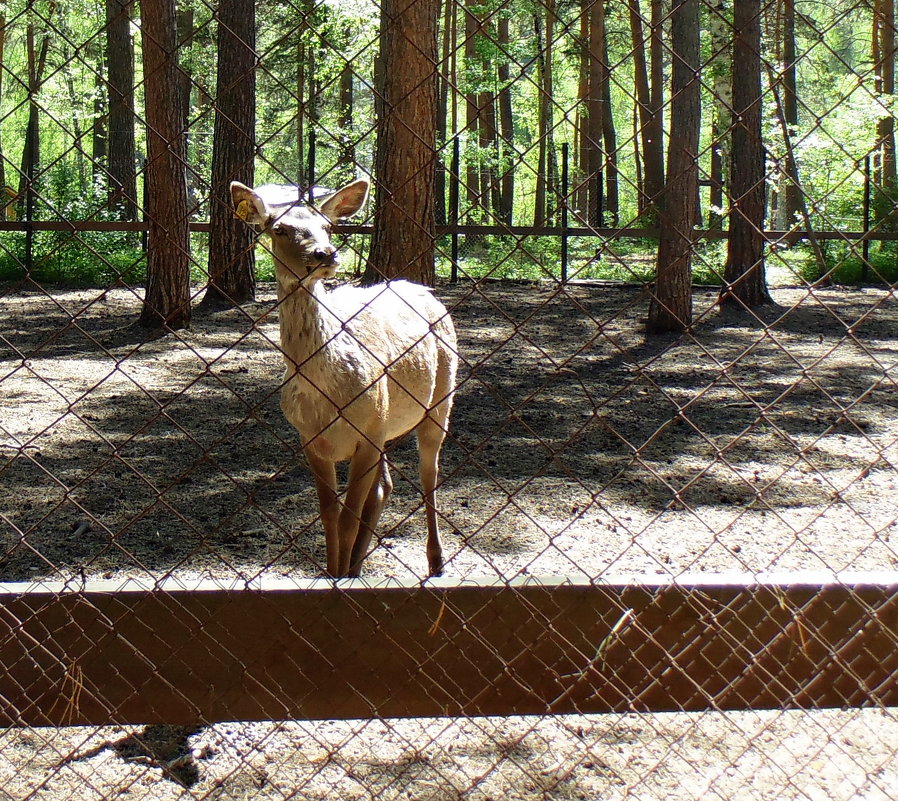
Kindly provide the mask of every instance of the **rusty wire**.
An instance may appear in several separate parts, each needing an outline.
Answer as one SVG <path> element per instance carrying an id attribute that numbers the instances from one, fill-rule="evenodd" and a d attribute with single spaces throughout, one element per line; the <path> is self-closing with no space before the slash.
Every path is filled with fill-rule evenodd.
<path id="1" fill-rule="evenodd" d="M 896 298 L 870 248 L 887 255 L 895 237 L 891 215 L 865 221 L 843 201 L 882 165 L 875 141 L 865 150 L 835 129 L 841 106 L 864 106 L 868 125 L 889 106 L 873 61 L 834 41 L 865 5 L 799 6 L 799 66 L 824 54 L 844 83 L 824 100 L 799 92 L 800 131 L 781 126 L 784 65 L 773 51 L 762 54 L 767 187 L 784 187 L 794 152 L 811 164 L 818 147 L 838 166 L 830 183 L 800 182 L 806 215 L 764 230 L 774 304 L 733 313 L 719 310 L 717 286 L 694 286 L 692 323 L 681 336 L 647 337 L 643 328 L 654 277 L 632 240 L 656 231 L 634 202 L 596 220 L 580 208 L 587 175 L 547 186 L 555 210 L 548 220 L 504 219 L 482 197 L 484 178 L 464 117 L 470 45 L 508 56 L 511 85 L 535 104 L 543 91 L 535 53 L 495 32 L 510 4 L 458 5 L 437 69 L 458 123 L 435 154 L 460 201 L 439 223 L 437 288 L 460 333 L 457 402 L 443 454 L 439 501 L 449 583 L 374 609 L 365 596 L 338 592 L 321 618 L 300 621 L 260 587 L 304 588 L 326 568 L 315 490 L 296 435 L 277 405 L 283 384 L 274 283 L 261 281 L 256 302 L 197 316 L 191 328 L 148 340 L 134 325 L 144 292 L 140 277 L 112 257 L 100 236 L 139 236 L 147 220 L 123 221 L 103 217 L 102 203 L 69 215 L 51 186 L 59 165 L 80 158 L 93 171 L 88 129 L 76 130 L 44 92 L 33 95 L 41 124 L 66 143 L 32 177 L 33 219 L 0 220 L 0 249 L 21 272 L 0 285 L 0 580 L 38 592 L 46 607 L 4 601 L 2 647 L 27 632 L 26 656 L 3 668 L 20 687 L 31 681 L 55 699 L 23 722 L 0 730 L 0 795 L 10 798 L 182 797 L 340 798 L 890 798 L 896 785 L 894 692 L 882 675 L 894 670 L 895 602 L 887 592 L 896 563 Z M 319 148 L 314 182 L 335 187 L 357 166 L 368 171 L 376 121 L 356 118 L 351 130 L 312 111 L 339 92 L 339 68 L 352 67 L 355 85 L 374 106 L 377 26 L 337 42 L 321 21 L 330 3 L 270 4 L 286 27 L 257 47 L 260 88 L 295 112 L 259 124 L 257 177 L 290 184 L 310 168 L 308 151 L 280 160 L 300 118 Z M 232 683 L 242 664 L 252 689 L 278 703 L 311 663 L 340 680 L 349 664 L 353 689 L 371 708 L 325 719 L 245 722 L 158 720 L 131 667 L 154 660 L 158 709 L 201 708 L 195 677 L 220 668 L 220 695 L 245 711 Z M 414 587 L 424 582 L 423 502 L 412 445 L 398 441 L 388 451 L 397 485 L 367 564 L 366 577 Z M 45 89 L 71 70 L 102 86 L 102 26 L 76 34 L 59 7 L 33 2 L 7 12 L 8 47 L 20 46 L 29 21 L 53 38 Z M 198 70 L 187 74 L 200 111 L 190 119 L 194 298 L 203 292 L 211 178 L 202 144 L 215 108 L 215 86 Z M 606 4 L 615 45 L 607 71 L 618 122 L 617 156 L 624 162 L 640 144 L 626 16 Z M 696 270 L 720 278 L 722 231 L 708 223 L 711 141 L 700 144 L 703 219 L 694 235 Z M 3 64 L 3 158 L 9 184 L 19 179 L 10 132 L 28 109 L 27 74 Z M 105 267 L 105 285 L 74 286 L 41 277 L 41 263 L 66 258 L 75 245 Z M 567 58 L 584 45 L 573 6 L 551 2 L 515 12 L 555 16 L 553 49 Z M 300 96 L 283 54 L 301 38 L 330 68 Z M 91 639 L 107 632 L 134 660 L 109 666 L 109 685 L 97 684 L 89 651 L 72 627 Z M 546 133 L 571 143 L 579 109 L 576 94 L 559 90 L 546 99 L 554 115 Z M 518 184 L 535 184 L 539 137 L 507 143 Z M 701 66 L 704 107 L 732 111 L 710 76 L 719 59 L 706 32 Z M 214 6 L 198 3 L 181 53 L 214 42 Z M 349 267 L 358 271 L 369 245 L 370 217 L 342 234 Z M 167 635 L 135 624 L 141 604 L 124 590 L 147 593 L 147 605 L 181 640 L 166 653 Z M 827 253 L 827 271 L 800 271 L 792 248 L 799 235 Z M 621 580 L 634 585 L 591 606 L 563 595 Z M 765 37 L 778 30 L 786 4 L 762 3 Z M 866 285 L 829 285 L 852 262 L 862 262 Z M 731 20 L 728 3 L 703 4 L 704 22 Z M 307 663 L 279 647 L 291 636 L 314 652 Z M 618 172 L 621 195 L 641 191 L 633 169 Z M 359 154 L 355 166 L 319 153 L 351 147 Z M 745 592 L 701 584 L 702 577 L 723 575 Z M 318 711 L 319 697 L 307 689 L 291 702 Z M 142 702 L 153 725 L 138 726 L 130 711 Z M 98 581 L 122 594 L 78 595 Z M 249 596 L 262 624 L 241 618 Z M 195 643 L 209 647 L 205 665 L 195 662 Z M 72 596 L 63 619 L 46 612 Z M 652 20 L 643 2 L 645 47 Z M 482 15 L 466 32 L 466 12 Z M 771 572 L 792 578 L 764 585 Z M 873 186 L 873 206 L 887 194 Z"/>

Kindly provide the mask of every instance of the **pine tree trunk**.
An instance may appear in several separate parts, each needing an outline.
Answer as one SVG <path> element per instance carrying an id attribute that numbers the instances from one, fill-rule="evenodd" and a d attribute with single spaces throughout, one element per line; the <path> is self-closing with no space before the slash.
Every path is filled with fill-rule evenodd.
<path id="1" fill-rule="evenodd" d="M 94 180 L 106 174 L 108 149 L 107 145 L 108 111 L 107 107 L 108 99 L 103 95 L 108 94 L 106 81 L 100 70 L 94 77 L 93 121 L 91 131 L 91 156 L 93 164 Z"/>
<path id="2" fill-rule="evenodd" d="M 438 91 L 437 140 L 441 149 L 441 156 L 435 167 L 435 218 L 438 225 L 446 224 L 448 218 L 446 196 L 448 167 L 447 163 L 450 159 L 449 141 L 456 133 L 454 125 L 450 125 L 449 110 L 449 102 L 450 92 L 454 96 L 455 77 L 452 72 L 456 42 L 456 3 L 447 2 L 444 4 L 443 33 L 439 63 L 442 71 L 438 75 Z"/>
<path id="3" fill-rule="evenodd" d="M 726 182 L 724 170 L 729 161 L 730 145 L 730 129 L 732 121 L 732 62 L 731 51 L 732 29 L 731 23 L 732 9 L 728 0 L 710 0 L 708 12 L 710 37 L 713 56 L 709 64 L 710 79 L 712 84 L 714 100 L 712 109 L 711 134 L 712 141 L 710 167 L 710 197 L 709 228 L 721 229 L 726 212 L 724 188 Z"/>
<path id="4" fill-rule="evenodd" d="M 636 168 L 640 171 L 640 156 L 643 167 L 641 171 L 642 180 L 637 179 L 638 209 L 642 213 L 652 208 L 661 191 L 663 184 L 663 171 L 660 175 L 652 168 L 653 150 L 654 144 L 651 133 L 652 117 L 646 51 L 646 42 L 639 0 L 629 0 L 629 16 L 634 72 L 635 103 L 638 114 L 638 132 L 641 149 L 637 147 Z"/>
<path id="5" fill-rule="evenodd" d="M 606 110 L 603 116 L 603 140 L 606 157 L 606 207 L 608 215 L 608 225 L 617 226 L 619 218 L 619 205 L 617 136 L 612 108 L 611 83 L 607 78 L 607 66 L 609 62 L 607 35 L 607 31 L 602 43 L 603 61 L 606 77 L 603 83 L 603 102 Z"/>
<path id="6" fill-rule="evenodd" d="M 874 163 L 874 180 L 876 191 L 874 197 L 874 214 L 878 227 L 884 229 L 884 223 L 895 219 L 894 205 L 898 198 L 898 182 L 896 174 L 896 145 L 894 116 L 886 112 L 876 123 L 876 149 Z M 874 4 L 873 56 L 875 76 L 875 93 L 882 96 L 883 104 L 889 105 L 895 92 L 896 26 L 894 0 L 877 0 Z"/>
<path id="7" fill-rule="evenodd" d="M 5 46 L 7 34 L 6 26 L 7 22 L 6 16 L 4 12 L 0 9 L 0 97 L 3 97 L 3 80 L 5 68 Z M 0 139 L 0 193 L 0 206 L 3 210 L 0 219 L 6 219 L 6 209 L 10 199 L 5 192 L 6 184 L 6 177 L 5 160 L 3 153 L 2 139 Z"/>
<path id="8" fill-rule="evenodd" d="M 468 202 L 471 208 L 475 209 L 483 203 L 480 194 L 480 175 L 481 153 L 470 143 L 479 142 L 480 112 L 477 90 L 469 85 L 465 93 L 465 129 L 468 145 L 468 151 L 466 155 L 466 185 Z M 477 52 L 477 42 L 481 34 L 481 22 L 472 9 L 476 4 L 471 0 L 466 0 L 464 9 L 465 31 L 464 57 L 468 83 L 472 82 L 474 76 L 477 72 L 480 61 Z"/>
<path id="9" fill-rule="evenodd" d="M 210 280 L 202 305 L 214 307 L 247 302 L 255 298 L 254 251 L 254 237 L 251 228 L 233 214 L 230 185 L 234 179 L 252 187 L 254 180 L 255 130 L 255 0 L 221 0 L 216 15 L 218 23 L 217 46 L 218 55 L 216 112 L 214 133 L 208 267 Z"/>
<path id="10" fill-rule="evenodd" d="M 125 220 L 135 220 L 137 215 L 136 167 L 134 115 L 134 73 L 133 50 L 130 33 L 132 0 L 106 0 L 106 35 L 107 43 L 106 68 L 108 103 L 108 177 L 110 188 L 110 208 L 117 209 L 119 218 Z"/>
<path id="11" fill-rule="evenodd" d="M 513 219 L 516 155 L 514 145 L 514 132 L 510 64 L 507 56 L 503 55 L 497 69 L 499 88 L 497 99 L 501 147 L 499 155 L 500 185 L 499 193 L 498 214 L 500 221 L 507 225 L 512 225 Z M 507 2 L 500 12 L 497 26 L 498 42 L 501 50 L 507 51 L 510 45 L 509 11 Z"/>
<path id="12" fill-rule="evenodd" d="M 554 0 L 546 0 L 545 9 L 545 28 L 541 15 L 544 6 L 539 6 L 534 13 L 534 29 L 537 49 L 536 62 L 537 66 L 538 106 L 538 156 L 534 208 L 534 226 L 538 227 L 546 224 L 550 213 L 547 203 L 550 171 L 549 162 L 551 147 L 553 76 L 552 70 L 554 29 Z"/>
<path id="13" fill-rule="evenodd" d="M 187 327 L 190 321 L 189 238 L 186 175 L 185 111 L 182 104 L 183 97 L 176 42 L 175 0 L 141 0 L 141 31 L 145 84 L 148 160 L 146 169 L 148 233 L 147 284 L 140 324 L 146 328 L 177 329 Z"/>
<path id="14" fill-rule="evenodd" d="M 760 35 L 760 0 L 739 0 L 734 7 L 733 82 L 733 108 L 734 116 L 730 176 L 731 183 L 728 252 L 724 273 L 725 283 L 720 295 L 720 303 L 740 308 L 752 308 L 770 301 L 765 275 L 763 233 L 766 213 L 765 158 L 761 127 L 762 117 Z"/>
<path id="15" fill-rule="evenodd" d="M 659 192 L 663 191 L 665 171 L 664 155 L 665 147 L 663 122 L 665 101 L 664 96 L 664 49 L 662 24 L 664 17 L 664 11 L 661 0 L 650 0 L 649 64 L 650 91 L 649 100 L 649 136 L 652 146 L 647 153 L 646 170 L 646 182 L 649 189 L 657 183 Z"/>
<path id="16" fill-rule="evenodd" d="M 587 197 L 587 220 L 590 225 L 601 227 L 603 223 L 602 215 L 604 194 L 602 169 L 604 158 L 603 150 L 604 130 L 604 85 L 607 80 L 607 69 L 603 61 L 603 44 L 605 40 L 605 25 L 604 6 L 602 0 L 594 0 L 591 4 L 589 13 L 588 66 L 589 89 L 587 102 L 588 108 L 586 171 L 586 178 L 588 182 Z"/>
<path id="17" fill-rule="evenodd" d="M 798 122 L 798 112 L 795 25 L 795 0 L 782 0 L 782 49 L 780 62 L 781 100 L 785 145 L 788 150 L 795 138 Z M 793 158 L 789 157 L 783 160 L 785 167 L 778 182 L 776 217 L 776 229 L 786 231 L 793 227 L 801 211 L 801 196 L 799 178 L 795 169 L 796 165 Z"/>
<path id="18" fill-rule="evenodd" d="M 41 110 L 37 100 L 43 81 L 44 70 L 49 48 L 50 37 L 48 30 L 44 34 L 38 52 L 35 40 L 35 29 L 33 21 L 29 20 L 26 30 L 26 38 L 28 81 L 28 114 L 22 153 L 18 197 L 23 204 L 25 219 L 30 220 L 34 218 L 35 196 L 34 182 L 40 159 L 40 129 L 39 125 Z M 51 14 L 55 7 L 51 5 Z"/>
<path id="19" fill-rule="evenodd" d="M 356 160 L 355 143 L 355 137 L 353 129 L 354 77 L 354 70 L 351 63 L 347 61 L 340 73 L 338 126 L 340 138 L 340 165 L 344 167 L 349 177 L 355 177 L 355 164 Z"/>
<path id="20" fill-rule="evenodd" d="M 401 277 L 431 286 L 435 280 L 434 166 L 437 104 L 437 24 L 441 0 L 382 0 L 380 50 L 381 66 L 379 92 L 384 100 L 384 112 L 377 122 L 376 175 L 378 179 L 375 198 L 374 222 L 370 254 L 363 278 L 365 284 Z"/>
<path id="21" fill-rule="evenodd" d="M 700 70 L 698 0 L 674 0 L 671 28 L 672 69 L 670 127 L 666 185 L 664 190 L 655 289 L 650 303 L 648 325 L 648 333 L 681 332 L 689 328 L 692 321 L 691 260 L 695 238 L 694 227 L 696 209 L 698 178 L 697 158 L 700 126 Z"/>

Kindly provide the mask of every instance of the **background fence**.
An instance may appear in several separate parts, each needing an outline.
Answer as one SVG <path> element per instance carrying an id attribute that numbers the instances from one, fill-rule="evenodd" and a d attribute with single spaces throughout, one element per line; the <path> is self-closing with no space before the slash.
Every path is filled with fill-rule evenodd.
<path id="1" fill-rule="evenodd" d="M 142 3 L 5 2 L 0 55 L 0 147 L 6 218 L 0 222 L 0 582 L 0 719 L 0 796 L 15 798 L 207 797 L 211 798 L 893 798 L 896 783 L 896 406 L 894 4 L 763 2 L 739 22 L 730 3 L 433 2 L 435 159 L 427 163 L 433 219 L 413 217 L 435 244 L 435 292 L 451 312 L 459 335 L 460 374 L 437 500 L 446 557 L 445 577 L 425 582 L 424 509 L 413 443 L 389 446 L 396 485 L 365 568 L 366 587 L 322 579 L 326 557 L 315 489 L 294 431 L 278 406 L 283 381 L 273 263 L 233 219 L 228 182 L 338 186 L 360 173 L 373 176 L 374 201 L 338 235 L 345 279 L 363 271 L 388 184 L 376 155 L 379 125 L 396 110 L 384 87 L 393 2 Z M 657 250 L 676 209 L 692 209 L 674 232 L 693 282 L 682 333 L 646 334 L 653 304 L 668 308 Z M 733 220 L 745 220 L 764 248 L 745 267 L 773 302 L 730 304 Z M 150 289 L 174 271 L 187 289 L 186 317 L 146 316 Z M 166 149 L 181 161 L 172 184 L 161 186 L 151 139 L 173 122 L 157 112 L 181 107 Z M 688 205 L 670 165 L 684 133 L 695 137 Z M 754 83 L 737 54 L 758 22 Z M 177 55 L 176 93 L 147 90 Z M 675 22 L 699 14 L 695 47 Z M 692 97 L 699 114 L 690 123 L 679 101 Z M 757 140 L 739 140 L 757 110 Z M 740 167 L 762 165 L 747 185 Z M 761 104 L 742 103 L 757 84 Z M 232 226 L 226 247 L 215 226 Z"/>

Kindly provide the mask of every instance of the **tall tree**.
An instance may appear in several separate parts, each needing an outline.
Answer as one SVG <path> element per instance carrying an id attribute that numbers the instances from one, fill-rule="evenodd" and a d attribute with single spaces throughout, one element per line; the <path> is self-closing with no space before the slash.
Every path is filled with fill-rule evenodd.
<path id="1" fill-rule="evenodd" d="M 213 307 L 249 301 L 255 298 L 254 253 L 254 239 L 251 229 L 233 215 L 230 184 L 234 179 L 251 187 L 254 182 L 256 80 L 255 27 L 255 0 L 220 0 L 215 16 L 218 24 L 217 37 L 217 90 L 213 153 L 208 267 L 210 281 L 201 305 Z"/>
<path id="2" fill-rule="evenodd" d="M 761 0 L 740 0 L 734 4 L 733 88 L 733 124 L 730 176 L 731 182 L 728 248 L 723 287 L 720 294 L 720 304 L 751 308 L 771 301 L 766 283 L 764 256 L 764 229 L 766 209 L 765 154 L 762 135 L 761 56 Z"/>
<path id="3" fill-rule="evenodd" d="M 499 12 L 497 27 L 498 41 L 500 52 L 497 70 L 499 89 L 496 100 L 498 110 L 500 137 L 500 151 L 497 156 L 500 172 L 500 184 L 497 203 L 498 220 L 508 225 L 512 225 L 513 219 L 516 154 L 514 143 L 514 124 L 512 98 L 510 58 L 509 51 L 511 44 L 509 16 L 511 12 L 509 6 L 511 0 L 506 0 Z"/>
<path id="4" fill-rule="evenodd" d="M 653 97 L 646 57 L 647 46 L 655 41 L 653 37 L 646 38 L 639 0 L 629 0 L 629 15 L 634 68 L 635 98 L 638 111 L 638 126 L 643 179 L 639 187 L 638 207 L 640 212 L 649 212 L 650 220 L 657 219 L 657 206 L 664 184 L 664 168 L 662 130 L 662 115 L 658 106 L 658 99 Z"/>
<path id="5" fill-rule="evenodd" d="M 107 144 L 108 128 L 108 110 L 107 83 L 105 77 L 105 65 L 101 65 L 94 77 L 93 121 L 91 131 L 92 144 L 91 152 L 94 180 L 107 174 L 107 158 L 108 148 Z"/>
<path id="6" fill-rule="evenodd" d="M 442 37 L 438 78 L 438 120 L 437 139 L 441 147 L 441 159 L 436 163 L 435 186 L 435 213 L 437 224 L 445 224 L 448 219 L 446 191 L 447 186 L 448 164 L 451 157 L 447 146 L 450 140 L 457 133 L 457 93 L 453 90 L 458 84 L 456 67 L 457 27 L 457 7 L 455 3 L 444 2 Z"/>
<path id="7" fill-rule="evenodd" d="M 801 195 L 797 163 L 792 156 L 791 144 L 796 134 L 798 123 L 797 67 L 795 29 L 795 0 L 782 0 L 779 9 L 781 20 L 781 42 L 779 64 L 779 95 L 778 112 L 781 117 L 781 126 L 783 130 L 785 147 L 787 151 L 777 182 L 776 225 L 777 230 L 787 231 L 792 228 L 801 210 Z"/>
<path id="8" fill-rule="evenodd" d="M 884 108 L 890 109 L 895 91 L 896 34 L 895 0 L 875 0 L 873 7 L 873 54 L 876 94 L 882 98 Z M 894 218 L 894 205 L 898 198 L 897 193 L 895 124 L 893 113 L 888 110 L 878 119 L 876 126 L 876 143 L 874 155 L 874 184 L 877 191 L 874 204 L 876 219 L 881 226 L 883 221 Z"/>
<path id="9" fill-rule="evenodd" d="M 129 0 L 106 0 L 106 77 L 108 104 L 108 128 L 107 141 L 108 159 L 107 168 L 110 191 L 110 207 L 117 210 L 121 219 L 130 220 L 136 219 L 137 205 L 134 106 L 134 75 L 133 48 L 130 31 L 133 2 Z"/>
<path id="10" fill-rule="evenodd" d="M 314 28 L 311 18 L 315 10 L 314 0 L 299 0 L 299 25 L 296 37 L 296 95 L 298 106 L 296 119 L 297 183 L 305 188 L 314 181 L 312 158 L 313 160 L 315 130 L 314 124 L 318 117 L 317 100 L 316 47 L 310 40 Z M 311 123 L 307 132 L 307 121 Z"/>
<path id="11" fill-rule="evenodd" d="M 353 129 L 354 79 L 354 69 L 351 61 L 347 61 L 343 66 L 340 72 L 339 85 L 339 108 L 337 121 L 340 140 L 339 162 L 354 174 L 355 158 L 355 141 Z"/>
<path id="12" fill-rule="evenodd" d="M 34 0 L 28 0 L 27 7 L 29 14 L 26 29 L 26 52 L 28 76 L 27 89 L 28 113 L 22 152 L 18 197 L 24 205 L 25 219 L 32 219 L 35 199 L 34 185 L 40 158 L 40 123 L 41 109 L 38 98 L 43 82 L 50 41 L 50 30 L 38 31 L 34 22 Z M 56 9 L 56 2 L 51 2 L 45 19 L 49 22 Z M 40 46 L 36 42 L 37 36 L 41 37 Z"/>
<path id="13" fill-rule="evenodd" d="M 711 114 L 710 203 L 708 227 L 720 230 L 725 214 L 725 171 L 730 151 L 730 131 L 732 120 L 732 68 L 731 45 L 732 41 L 731 4 L 728 0 L 708 0 L 708 26 L 711 43 L 711 56 L 708 66 L 708 70 L 713 92 L 713 103 Z"/>
<path id="14" fill-rule="evenodd" d="M 603 0 L 582 0 L 580 12 L 581 26 L 581 56 L 580 101 L 579 162 L 582 191 L 578 192 L 579 202 L 588 225 L 602 226 L 603 187 L 602 183 L 604 127 L 604 106 L 605 90 L 604 85 L 607 80 L 607 66 L 603 61 L 605 49 L 605 14 Z"/>
<path id="15" fill-rule="evenodd" d="M 381 66 L 377 90 L 383 101 L 383 112 L 377 120 L 376 173 L 378 178 L 371 249 L 363 280 L 368 284 L 384 279 L 402 277 L 432 285 L 435 279 L 434 167 L 437 102 L 437 27 L 440 0 L 383 0 L 381 9 L 380 50 Z"/>
<path id="16" fill-rule="evenodd" d="M 699 0 L 674 0 L 671 15 L 671 41 L 672 63 L 670 125 L 666 186 L 662 197 L 663 207 L 654 292 L 651 298 L 647 328 L 650 333 L 682 332 L 692 324 L 691 261 L 695 238 L 695 221 L 698 181 L 698 147 L 701 118 L 700 105 Z"/>
<path id="17" fill-rule="evenodd" d="M 189 219 L 186 177 L 186 119 L 178 60 L 175 0 L 141 0 L 141 34 L 144 70 L 148 157 L 146 169 L 148 233 L 147 283 L 140 323 L 143 327 L 176 329 L 188 326 L 190 321 L 189 250 Z"/>
<path id="18" fill-rule="evenodd" d="M 465 128 L 467 133 L 466 178 L 467 197 L 471 208 L 476 209 L 486 206 L 485 191 L 486 183 L 482 168 L 483 155 L 480 151 L 482 119 L 483 110 L 480 104 L 484 96 L 479 90 L 484 78 L 485 65 L 482 56 L 478 51 L 478 43 L 484 40 L 483 24 L 478 14 L 479 6 L 475 0 L 465 0 L 464 11 L 464 24 L 465 106 Z"/>
<path id="19" fill-rule="evenodd" d="M 604 151 L 606 155 L 606 206 L 609 225 L 617 225 L 619 217 L 619 177 L 617 137 L 612 104 L 611 83 L 608 79 L 608 66 L 610 62 L 608 50 L 608 40 L 607 32 L 602 41 L 603 63 L 605 71 L 605 79 L 603 83 L 603 102 L 605 111 L 602 118 Z"/>
<path id="20" fill-rule="evenodd" d="M 3 97 L 3 80 L 5 69 L 5 48 L 7 36 L 7 19 L 4 5 L 0 10 L 0 97 Z M 7 205 L 10 199 L 5 194 L 6 182 L 6 169 L 5 158 L 3 155 L 2 139 L 0 139 L 0 192 L 4 192 L 0 197 L 0 209 L 4 210 L 1 218 L 5 217 Z"/>
<path id="21" fill-rule="evenodd" d="M 534 208 L 534 226 L 540 227 L 550 220 L 553 212 L 551 200 L 552 190 L 558 185 L 554 178 L 558 168 L 553 169 L 553 160 L 555 156 L 553 123 L 554 111 L 554 75 L 553 71 L 555 28 L 556 19 L 555 0 L 544 0 L 543 4 L 537 6 L 534 12 L 534 28 L 537 51 L 536 55 L 538 102 L 538 156 Z M 542 16 L 543 9 L 545 13 L 544 24 Z"/>

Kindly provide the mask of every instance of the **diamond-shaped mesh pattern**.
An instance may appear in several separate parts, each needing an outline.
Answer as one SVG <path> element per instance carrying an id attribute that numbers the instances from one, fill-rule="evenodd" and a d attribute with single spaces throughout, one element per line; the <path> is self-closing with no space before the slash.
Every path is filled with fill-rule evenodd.
<path id="1" fill-rule="evenodd" d="M 724 0 L 578 0 L 280 0 L 8 1 L 0 18 L 0 798 L 525 799 L 887 799 L 896 797 L 898 565 L 898 346 L 894 1 Z M 296 225 L 296 204 L 280 204 L 253 230 L 251 206 L 233 205 L 229 183 L 291 185 L 295 198 L 326 209 L 328 192 L 361 176 L 372 181 L 368 205 L 316 243 L 316 270 L 339 250 L 337 284 L 378 273 L 431 279 L 458 335 L 421 300 L 359 300 L 352 311 L 289 270 L 260 228 Z M 437 373 L 436 350 L 458 359 L 452 414 L 441 452 L 435 518 L 442 532 L 442 564 L 426 546 L 427 482 L 414 437 L 385 438 L 372 413 L 356 412 L 389 384 L 394 421 L 407 376 Z M 328 462 L 343 437 L 355 437 L 376 487 L 352 516 L 351 491 L 322 506 L 307 456 Z M 323 528 L 372 519 L 387 464 L 393 488 L 365 554 L 363 583 L 333 582 Z M 443 397 L 414 398 L 401 414 L 430 420 Z M 346 396 L 334 388 L 360 364 L 369 370 Z M 338 463 L 340 487 L 359 480 Z"/>

